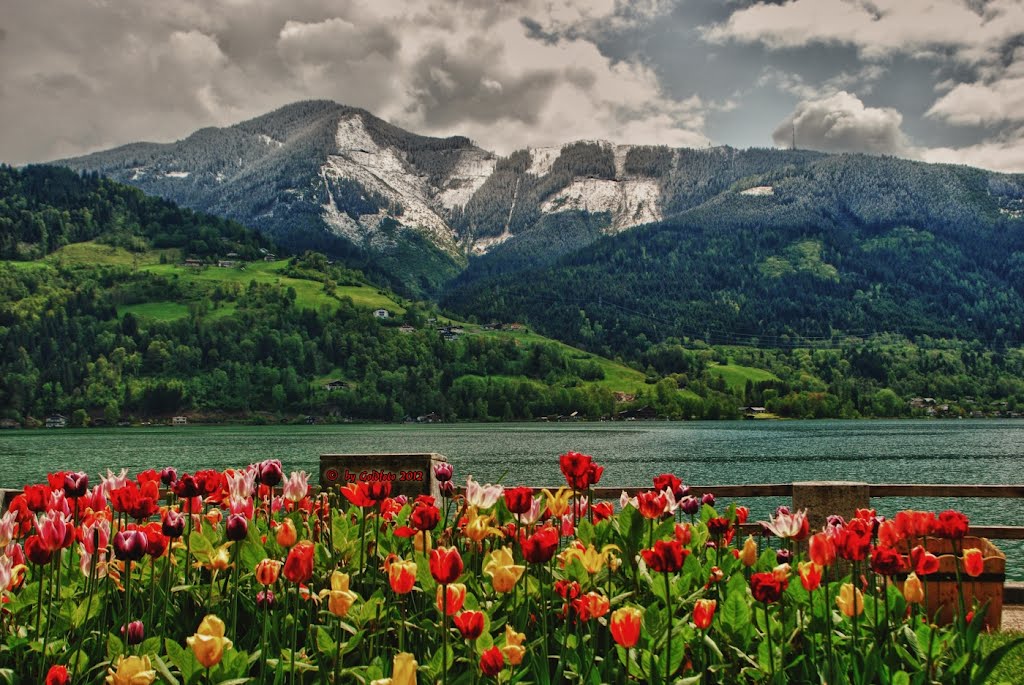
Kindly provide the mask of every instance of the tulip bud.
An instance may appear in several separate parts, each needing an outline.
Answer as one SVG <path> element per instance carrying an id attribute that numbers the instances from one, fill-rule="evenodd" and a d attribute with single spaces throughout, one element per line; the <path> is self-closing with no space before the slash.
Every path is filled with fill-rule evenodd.
<path id="1" fill-rule="evenodd" d="M 903 595 L 905 600 L 911 604 L 921 604 L 924 600 L 924 592 L 922 584 L 917 574 L 911 571 L 908 575 L 903 587 Z"/>
<path id="2" fill-rule="evenodd" d="M 168 509 L 164 515 L 162 522 L 161 530 L 164 536 L 173 539 L 180 538 L 183 534 L 185 523 L 185 519 L 183 515 L 176 511 Z"/>
<path id="3" fill-rule="evenodd" d="M 144 625 L 142 621 L 137 620 L 121 626 L 121 633 L 125 638 L 126 645 L 133 645 L 140 644 L 144 638 Z"/>
<path id="4" fill-rule="evenodd" d="M 45 685 L 70 685 L 70 677 L 66 667 L 62 665 L 55 665 L 50 667 L 46 675 L 45 681 Z"/>
<path id="5" fill-rule="evenodd" d="M 742 564 L 746 567 L 751 567 L 757 562 L 757 545 L 753 537 L 754 536 L 748 536 L 745 541 L 739 558 Z"/>
<path id="6" fill-rule="evenodd" d="M 440 483 L 443 483 L 452 481 L 454 469 L 452 463 L 442 462 L 434 465 L 434 472 L 436 480 Z"/>
<path id="7" fill-rule="evenodd" d="M 231 514 L 228 518 L 225 528 L 225 533 L 227 540 L 234 541 L 240 541 L 246 538 L 248 530 L 248 521 L 243 514 Z"/>
<path id="8" fill-rule="evenodd" d="M 776 558 L 777 564 L 790 564 L 793 558 L 793 554 L 791 550 L 783 548 L 776 551 Z"/>
<path id="9" fill-rule="evenodd" d="M 269 609 L 274 607 L 275 603 L 275 593 L 271 590 L 267 589 L 257 593 L 256 600 L 256 606 L 259 608 L 265 608 Z"/>
<path id="10" fill-rule="evenodd" d="M 845 583 L 840 587 L 840 592 L 836 599 L 836 603 L 844 615 L 848 617 L 858 616 L 862 614 L 864 609 L 862 593 L 850 583 Z"/>
<path id="11" fill-rule="evenodd" d="M 716 600 L 712 599 L 700 599 L 696 601 L 693 612 L 693 619 L 695 624 L 698 629 L 705 630 L 711 625 L 717 604 Z"/>
<path id="12" fill-rule="evenodd" d="M 75 473 L 65 473 L 63 488 L 66 497 L 71 498 L 77 498 L 85 495 L 88 488 L 88 475 L 82 471 Z"/>
<path id="13" fill-rule="evenodd" d="M 273 459 L 269 459 L 262 462 L 259 466 L 258 479 L 261 484 L 266 485 L 271 488 L 279 484 L 283 479 L 283 468 L 280 460 Z"/>
<path id="14" fill-rule="evenodd" d="M 691 516 L 695 515 L 700 509 L 700 500 L 694 496 L 685 496 L 680 502 L 680 507 L 684 513 Z"/>
<path id="15" fill-rule="evenodd" d="M 277 526 L 276 539 L 277 544 L 283 548 L 289 548 L 296 544 L 297 538 L 297 534 L 295 526 L 291 519 L 286 518 Z"/>
<path id="16" fill-rule="evenodd" d="M 148 549 L 148 538 L 144 532 L 137 530 L 122 530 L 115 535 L 113 541 L 113 547 L 116 558 L 123 561 L 138 561 L 145 555 Z"/>
<path id="17" fill-rule="evenodd" d="M 164 486 L 169 487 L 173 485 L 177 480 L 177 473 L 175 468 L 169 466 L 162 469 L 160 473 L 160 480 Z"/>
<path id="18" fill-rule="evenodd" d="M 715 496 L 711 493 L 703 493 L 700 501 L 702 505 L 708 505 L 713 507 L 716 501 Z"/>
<path id="19" fill-rule="evenodd" d="M 616 643 L 628 649 L 636 645 L 640 637 L 642 610 L 637 607 L 627 606 L 618 609 L 611 614 L 611 619 L 609 623 L 612 636 Z"/>
<path id="20" fill-rule="evenodd" d="M 450 499 L 454 496 L 455 492 L 455 487 L 453 482 L 449 480 L 450 481 L 443 481 L 439 483 L 439 490 L 442 497 Z"/>

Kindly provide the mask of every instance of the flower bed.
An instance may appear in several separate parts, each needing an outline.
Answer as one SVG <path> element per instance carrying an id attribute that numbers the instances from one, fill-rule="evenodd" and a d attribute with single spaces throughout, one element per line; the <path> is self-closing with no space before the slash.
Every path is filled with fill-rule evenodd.
<path id="1" fill-rule="evenodd" d="M 474 683 L 478 682 L 889 683 L 982 683 L 1016 639 L 982 656 L 984 607 L 965 601 L 964 583 L 982 572 L 981 552 L 963 544 L 968 520 L 956 512 L 902 512 L 890 521 L 864 510 L 848 521 L 832 516 L 821 532 L 810 532 L 805 513 L 779 508 L 761 540 L 736 535 L 748 509 L 692 492 L 670 473 L 656 477 L 652 489 L 618 503 L 592 502 L 588 495 L 604 471 L 588 456 L 570 452 L 559 459 L 568 486 L 554 491 L 478 484 L 469 477 L 464 495 L 456 495 L 451 464 L 438 464 L 442 498 L 393 499 L 388 482 L 352 484 L 331 492 L 314 492 L 301 471 L 285 479 L 280 462 L 272 460 L 229 471 L 110 473 L 91 487 L 84 473 L 52 473 L 47 484 L 27 486 L 0 520 L 0 680 L 9 683 L 226 683 Z M 937 537 L 950 540 L 956 579 L 950 626 L 935 626 L 923 611 L 939 561 L 925 546 Z"/>

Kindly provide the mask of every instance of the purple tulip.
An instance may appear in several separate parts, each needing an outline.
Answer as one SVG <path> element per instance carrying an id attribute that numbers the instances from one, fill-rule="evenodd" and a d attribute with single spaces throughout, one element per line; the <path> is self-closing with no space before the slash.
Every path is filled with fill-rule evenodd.
<path id="1" fill-rule="evenodd" d="M 453 464 L 446 462 L 441 462 L 434 465 L 434 472 L 436 480 L 440 483 L 443 483 L 451 481 L 453 477 L 454 469 Z"/>
<path id="2" fill-rule="evenodd" d="M 70 472 L 65 474 L 63 489 L 66 497 L 71 498 L 76 498 L 84 496 L 88 489 L 88 475 L 83 472 Z"/>
<path id="3" fill-rule="evenodd" d="M 284 478 L 283 469 L 281 461 L 276 459 L 269 459 L 264 461 L 259 465 L 258 478 L 259 482 L 269 487 L 273 487 L 279 484 Z"/>
<path id="4" fill-rule="evenodd" d="M 169 538 L 174 539 L 182 537 L 185 525 L 185 517 L 180 512 L 168 509 L 164 515 L 162 522 L 162 531 L 163 535 Z"/>
<path id="5" fill-rule="evenodd" d="M 248 521 L 243 514 L 231 514 L 228 518 L 225 527 L 225 532 L 227 540 L 237 542 L 245 539 L 248 531 Z"/>
<path id="6" fill-rule="evenodd" d="M 787 564 L 792 562 L 793 558 L 793 554 L 791 550 L 787 549 L 779 549 L 776 553 L 776 558 L 777 564 Z"/>
<path id="7" fill-rule="evenodd" d="M 124 561 L 138 561 L 147 553 L 149 541 L 147 536 L 143 531 L 137 530 L 121 530 L 114 537 L 113 544 L 114 552 L 117 559 Z"/>
<path id="8" fill-rule="evenodd" d="M 164 486 L 169 487 L 177 481 L 177 472 L 175 468 L 169 466 L 162 469 L 160 473 L 160 479 Z"/>
<path id="9" fill-rule="evenodd" d="M 703 493 L 701 497 L 701 504 L 705 504 L 713 507 L 715 503 L 715 496 L 711 493 Z"/>
<path id="10" fill-rule="evenodd" d="M 439 483 L 439 490 L 442 497 L 451 499 L 455 493 L 455 487 L 452 481 L 448 480 Z"/>
<path id="11" fill-rule="evenodd" d="M 700 500 L 694 496 L 686 496 L 680 502 L 680 507 L 684 513 L 691 516 L 695 515 L 700 509 Z"/>
<path id="12" fill-rule="evenodd" d="M 142 621 L 137 620 L 130 622 L 127 626 L 121 625 L 121 632 L 125 637 L 126 645 L 135 645 L 141 643 L 144 638 L 144 626 Z"/>

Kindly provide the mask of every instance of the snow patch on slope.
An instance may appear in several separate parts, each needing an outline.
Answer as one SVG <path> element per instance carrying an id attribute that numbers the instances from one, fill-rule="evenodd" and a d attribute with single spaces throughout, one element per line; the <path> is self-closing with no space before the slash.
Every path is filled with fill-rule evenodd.
<path id="1" fill-rule="evenodd" d="M 661 194 L 658 182 L 654 179 L 638 178 L 611 180 L 587 178 L 577 180 L 548 200 L 540 208 L 546 213 L 569 210 L 581 210 L 593 213 L 608 212 L 612 215 L 612 230 L 616 232 L 641 224 L 660 220 L 663 216 L 660 207 Z"/>
<path id="2" fill-rule="evenodd" d="M 165 174 L 166 177 L 175 178 L 186 178 L 190 176 L 190 172 L 184 171 L 170 171 Z"/>
<path id="3" fill-rule="evenodd" d="M 361 116 L 353 115 L 339 121 L 335 137 L 336 153 L 329 156 L 322 170 L 326 176 L 356 180 L 368 190 L 402 206 L 403 213 L 393 218 L 403 225 L 416 228 L 428 234 L 434 243 L 452 254 L 457 251 L 452 231 L 445 221 L 425 200 L 431 193 L 423 178 L 414 173 L 394 149 L 378 146 L 367 131 Z M 383 217 L 379 214 L 372 217 L 360 218 L 361 232 L 373 232 Z M 340 232 L 353 229 L 345 222 L 325 209 L 325 220 Z"/>
<path id="4" fill-rule="evenodd" d="M 740 195 L 755 196 L 774 196 L 774 190 L 773 186 L 757 186 L 741 191 Z"/>
<path id="5" fill-rule="evenodd" d="M 444 208 L 448 209 L 465 205 L 493 172 L 498 158 L 489 152 L 473 149 L 462 152 L 456 166 L 438 194 L 437 199 Z"/>

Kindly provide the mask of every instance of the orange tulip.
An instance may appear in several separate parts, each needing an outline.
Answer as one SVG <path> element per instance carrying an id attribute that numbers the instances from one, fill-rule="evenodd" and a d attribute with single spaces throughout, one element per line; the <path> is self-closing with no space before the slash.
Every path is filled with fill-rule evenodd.
<path id="1" fill-rule="evenodd" d="M 911 572 L 904 583 L 903 590 L 903 596 L 908 603 L 915 604 L 921 604 L 924 600 L 924 592 L 922 584 L 916 573 Z"/>
<path id="2" fill-rule="evenodd" d="M 963 562 L 964 568 L 967 574 L 972 577 L 977 577 L 983 572 L 984 562 L 983 555 L 980 549 L 970 548 L 963 551 Z"/>
<path id="3" fill-rule="evenodd" d="M 417 564 L 411 560 L 403 560 L 398 558 L 385 563 L 391 589 L 397 594 L 406 594 L 411 592 L 416 581 Z"/>
<path id="4" fill-rule="evenodd" d="M 827 567 L 834 563 L 836 556 L 835 546 L 831 538 L 826 533 L 818 533 L 810 538 L 809 543 L 809 553 L 810 559 L 820 567 Z"/>
<path id="5" fill-rule="evenodd" d="M 641 628 L 642 610 L 634 606 L 626 606 L 618 609 L 611 614 L 610 627 L 612 636 L 616 643 L 628 649 L 634 647 L 638 642 Z"/>
<path id="6" fill-rule="evenodd" d="M 525 655 L 526 649 L 523 645 L 525 638 L 525 634 L 516 632 L 510 624 L 506 624 L 506 645 L 500 649 L 506 660 L 512 666 L 520 665 Z"/>
<path id="7" fill-rule="evenodd" d="M 276 533 L 276 543 L 283 548 L 288 549 L 297 543 L 297 534 L 296 529 L 292 520 L 286 518 L 278 525 Z"/>
<path id="8" fill-rule="evenodd" d="M 810 593 L 820 586 L 822 575 L 822 568 L 812 561 L 798 563 L 798 568 L 802 586 Z"/>
<path id="9" fill-rule="evenodd" d="M 453 583 L 446 586 L 438 585 L 436 596 L 436 604 L 438 611 L 445 612 L 450 616 L 455 614 L 461 610 L 464 604 L 466 593 L 466 586 L 461 583 Z M 447 588 L 447 601 L 446 606 L 443 601 L 444 597 L 442 593 L 443 586 Z"/>
<path id="10" fill-rule="evenodd" d="M 294 583 L 308 583 L 312 576 L 314 562 L 313 557 L 315 549 L 313 542 L 305 540 L 296 544 L 289 552 L 283 568 L 283 573 L 286 579 Z"/>
<path id="11" fill-rule="evenodd" d="M 267 558 L 260 561 L 257 565 L 255 571 L 255 577 L 258 582 L 263 585 L 273 585 L 278 579 L 281 568 L 283 564 L 280 561 Z"/>

